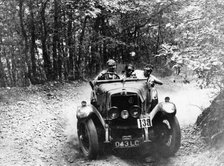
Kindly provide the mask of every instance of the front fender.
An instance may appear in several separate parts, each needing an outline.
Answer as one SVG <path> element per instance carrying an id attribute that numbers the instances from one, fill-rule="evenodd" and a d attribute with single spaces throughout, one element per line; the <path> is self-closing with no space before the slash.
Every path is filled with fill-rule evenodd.
<path id="1" fill-rule="evenodd" d="M 157 104 L 149 114 L 150 119 L 153 120 L 153 119 L 158 112 L 161 112 L 165 115 L 175 116 L 176 114 L 176 105 L 174 103 L 170 102 L 161 102 Z"/>
<path id="2" fill-rule="evenodd" d="M 104 128 L 105 130 L 105 122 L 103 118 L 99 112 L 94 106 L 90 104 L 90 105 L 83 106 L 79 106 L 77 109 L 76 116 L 78 120 L 81 119 L 85 119 L 91 117 L 92 115 L 96 115 Z"/>

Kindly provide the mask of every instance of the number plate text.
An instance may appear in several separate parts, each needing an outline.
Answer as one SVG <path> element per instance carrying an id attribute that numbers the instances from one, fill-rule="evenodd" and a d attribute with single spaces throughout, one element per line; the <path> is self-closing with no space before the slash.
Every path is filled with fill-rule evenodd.
<path id="1" fill-rule="evenodd" d="M 115 143 L 115 147 L 118 148 L 125 148 L 136 147 L 140 145 L 140 141 L 138 140 L 126 140 L 122 141 L 116 141 Z"/>
<path id="2" fill-rule="evenodd" d="M 149 118 L 144 118 L 142 119 L 137 119 L 138 128 L 142 128 L 151 127 L 151 125 L 152 127 L 151 122 Z"/>

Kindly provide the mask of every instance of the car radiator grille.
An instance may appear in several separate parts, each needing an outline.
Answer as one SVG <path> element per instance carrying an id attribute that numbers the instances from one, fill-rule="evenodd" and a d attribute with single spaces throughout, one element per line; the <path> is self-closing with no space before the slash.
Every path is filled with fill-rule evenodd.
<path id="1" fill-rule="evenodd" d="M 111 106 L 116 106 L 120 113 L 123 110 L 127 110 L 129 111 L 132 106 L 135 105 L 139 105 L 140 101 L 137 95 L 138 94 L 128 94 L 126 95 L 115 95 L 111 97 Z M 111 121 L 111 127 L 119 128 L 123 128 L 124 129 L 125 127 L 130 128 L 137 128 L 137 119 L 130 116 L 130 113 L 129 116 L 127 119 L 123 119 L 120 117 L 116 119 Z"/>
<path id="2" fill-rule="evenodd" d="M 129 111 L 129 116 L 127 119 L 123 119 L 120 117 L 119 117 L 116 119 L 110 121 L 111 135 L 113 139 L 120 139 L 124 136 L 130 136 L 133 138 L 140 138 L 142 135 L 142 129 L 138 129 L 137 124 L 137 119 L 132 117 L 131 116 Z M 137 94 L 132 94 L 122 95 L 118 94 L 120 95 L 115 95 L 111 97 L 111 106 L 116 106 L 121 114 L 122 109 L 123 110 L 126 110 L 130 111 L 130 108 L 134 105 L 140 105 L 140 100 Z"/>

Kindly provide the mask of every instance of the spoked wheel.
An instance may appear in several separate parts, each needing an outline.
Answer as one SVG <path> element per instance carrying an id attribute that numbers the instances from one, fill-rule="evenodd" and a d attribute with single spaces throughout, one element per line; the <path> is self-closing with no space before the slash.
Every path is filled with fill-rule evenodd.
<path id="1" fill-rule="evenodd" d="M 88 119 L 88 120 L 81 122 L 78 125 L 78 135 L 80 147 L 85 157 L 87 157 L 89 159 L 96 159 L 98 155 L 99 151 L 99 146 L 98 137 L 95 125 L 92 120 L 93 119 Z"/>
<path id="2" fill-rule="evenodd" d="M 181 133 L 179 123 L 176 117 L 166 117 L 159 123 L 155 125 L 155 131 L 157 138 L 157 144 L 158 150 L 161 155 L 165 157 L 168 157 L 174 155 L 178 150 L 180 146 L 181 140 Z"/>

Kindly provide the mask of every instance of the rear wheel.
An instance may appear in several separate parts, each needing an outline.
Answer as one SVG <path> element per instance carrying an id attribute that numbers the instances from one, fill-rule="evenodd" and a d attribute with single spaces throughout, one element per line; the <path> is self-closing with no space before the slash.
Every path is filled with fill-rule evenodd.
<path id="1" fill-rule="evenodd" d="M 178 150 L 180 146 L 181 140 L 181 133 L 179 123 L 176 117 L 175 116 L 173 117 L 166 117 L 161 120 L 163 121 L 161 121 L 155 125 L 155 132 L 157 139 L 156 143 L 156 147 L 157 147 L 159 152 L 162 156 L 167 157 L 174 155 Z"/>
<path id="2" fill-rule="evenodd" d="M 78 125 L 78 135 L 80 147 L 85 157 L 87 157 L 89 159 L 96 159 L 98 155 L 99 151 L 99 145 L 97 131 L 95 125 L 92 120 L 93 119 L 88 119 L 88 120 L 81 122 Z"/>

